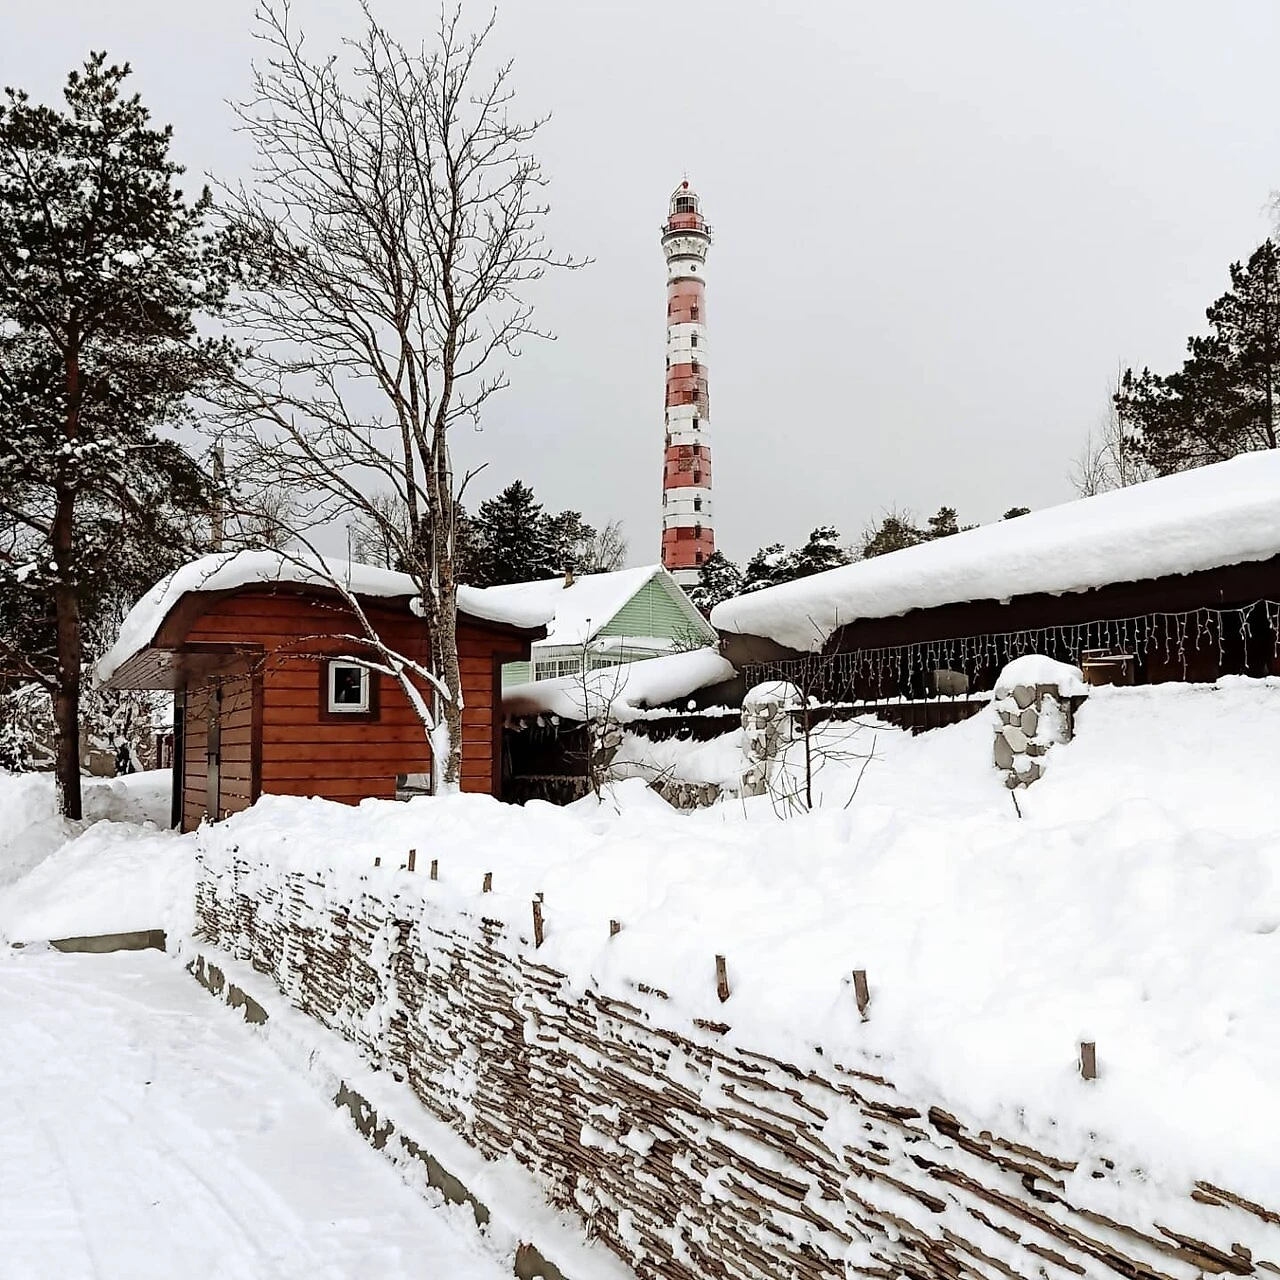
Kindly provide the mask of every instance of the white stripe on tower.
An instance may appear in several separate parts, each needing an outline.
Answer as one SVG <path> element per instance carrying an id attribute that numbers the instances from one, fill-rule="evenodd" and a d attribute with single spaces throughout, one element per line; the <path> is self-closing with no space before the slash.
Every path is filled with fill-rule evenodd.
<path id="1" fill-rule="evenodd" d="M 668 221 L 662 226 L 662 245 L 667 264 L 667 324 L 665 422 L 666 437 L 663 491 L 662 563 L 683 587 L 697 584 L 702 563 L 715 551 L 711 497 L 710 417 L 707 372 L 708 353 L 705 308 L 704 271 L 712 231 L 701 215 L 699 197 L 685 180 L 671 195 Z"/>

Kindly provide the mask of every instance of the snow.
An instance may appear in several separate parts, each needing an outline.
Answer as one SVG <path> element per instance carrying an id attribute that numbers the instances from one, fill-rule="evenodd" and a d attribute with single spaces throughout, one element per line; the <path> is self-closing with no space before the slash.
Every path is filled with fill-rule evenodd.
<path id="1" fill-rule="evenodd" d="M 667 575 L 660 563 L 617 571 L 576 576 L 567 588 L 563 577 L 487 588 L 486 595 L 505 607 L 538 613 L 544 620 L 550 618 L 546 639 L 538 642 L 539 646 L 575 646 L 587 643 L 653 578 Z"/>
<path id="2" fill-rule="evenodd" d="M 168 770 L 135 774 L 112 780 L 84 781 L 85 820 L 72 824 L 56 817 L 52 774 L 0 774 L 0 810 L 6 821 L 0 840 L 0 943 L 163 928 L 178 934 L 189 932 L 194 888 L 194 844 L 168 831 L 171 774 Z"/>
<path id="3" fill-rule="evenodd" d="M 720 631 L 763 636 L 795 650 L 818 650 L 838 627 L 862 618 L 882 618 L 961 601 L 1000 600 L 1038 592 L 1059 594 L 1266 559 L 1280 553 L 1280 450 L 1244 454 L 1228 461 L 1030 513 L 724 601 L 712 610 L 711 621 Z"/>
<path id="4" fill-rule="evenodd" d="M 107 683 L 125 662 L 151 644 L 169 612 L 187 593 L 207 593 L 279 583 L 341 588 L 362 597 L 383 598 L 416 597 L 418 593 L 413 577 L 395 571 L 338 559 L 303 558 L 272 551 L 242 551 L 209 555 L 186 564 L 154 585 L 130 610 L 112 647 L 98 662 L 95 672 L 98 683 Z M 552 614 L 534 602 L 499 598 L 492 593 L 496 590 L 458 587 L 458 611 L 472 618 L 531 630 L 545 625 Z"/>
<path id="5" fill-rule="evenodd" d="M 434 1192 L 406 1184 L 393 1166 L 358 1139 L 346 1118 L 321 1095 L 305 1088 L 240 1016 L 214 1002 L 170 959 L 156 952 L 74 957 L 30 949 L 0 952 L 0 1025 L 5 1028 L 0 1064 L 0 1093 L 21 1103 L 0 1113 L 0 1271 L 9 1280 L 91 1276 L 252 1277 L 256 1280 L 398 1280 L 429 1275 L 457 1280 L 497 1280 L 512 1270 L 476 1229 L 469 1208 L 446 1208 Z"/>
<path id="6" fill-rule="evenodd" d="M 1020 820 L 991 761 L 991 726 L 986 716 L 915 737 L 874 722 L 824 725 L 815 735 L 817 810 L 782 819 L 778 796 L 733 800 L 688 815 L 673 811 L 638 779 L 618 784 L 603 804 L 591 798 L 563 810 L 534 802 L 517 809 L 477 795 L 344 805 L 274 796 L 199 835 L 209 864 L 261 857 L 282 868 L 323 869 L 332 892 L 419 895 L 460 921 L 479 910 L 527 934 L 529 902 L 541 892 L 547 931 L 539 962 L 634 1001 L 636 981 L 670 993 L 650 1014 L 670 1026 L 693 1016 L 731 1023 L 730 1041 L 803 1064 L 820 1044 L 828 1060 L 867 1065 L 918 1099 L 1065 1155 L 1096 1151 L 1171 1179 L 1208 1178 L 1270 1205 L 1280 1200 L 1280 1021 L 1275 1018 L 1274 978 L 1280 956 L 1280 790 L 1266 784 L 1280 769 L 1280 681 L 1222 680 L 1218 685 L 1094 690 L 1077 714 L 1075 741 L 1054 747 L 1053 770 L 1020 797 Z M 847 983 L 852 968 L 867 970 L 872 994 L 870 1021 L 861 1022 Z M 1097 1042 L 1101 1077 L 1086 1086 L 1075 1067 L 1080 1040 Z M 407 848 L 439 862 L 439 882 L 395 869 Z M 714 955 L 726 955 L 733 996 L 724 1006 L 715 998 Z M 794 783 L 804 743 L 794 743 L 785 775 Z M 681 746 L 726 758 L 730 743 Z M 483 873 L 493 872 L 493 891 L 481 898 Z"/>
<path id="7" fill-rule="evenodd" d="M 508 717 L 524 717 L 548 714 L 578 720 L 609 717 L 624 722 L 635 718 L 639 711 L 689 697 L 699 689 L 734 678 L 736 671 L 714 648 L 704 648 L 601 668 L 577 676 L 559 677 L 514 686 L 503 692 L 503 710 Z"/>
<path id="8" fill-rule="evenodd" d="M 1091 690 L 1078 667 L 1038 654 L 1027 654 L 1012 661 L 1003 668 L 996 681 L 993 698 L 997 700 L 1009 697 L 1017 686 L 1055 685 L 1062 695 L 1068 697 L 1088 694 Z"/>

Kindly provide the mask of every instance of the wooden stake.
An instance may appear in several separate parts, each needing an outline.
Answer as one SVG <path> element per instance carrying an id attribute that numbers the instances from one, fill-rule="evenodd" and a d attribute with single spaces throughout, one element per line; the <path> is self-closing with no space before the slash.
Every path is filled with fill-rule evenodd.
<path id="1" fill-rule="evenodd" d="M 486 893 L 491 892 L 492 888 L 493 875 L 492 872 L 485 872 L 483 880 L 482 892 Z"/>
<path id="2" fill-rule="evenodd" d="M 1082 1077 L 1086 1080 L 1092 1080 L 1097 1077 L 1096 1042 L 1080 1042 L 1080 1059 L 1079 1064 Z"/>
<path id="3" fill-rule="evenodd" d="M 609 933 L 611 937 L 617 935 L 620 931 L 621 926 L 619 921 L 615 919 L 611 919 L 609 923 Z"/>
<path id="4" fill-rule="evenodd" d="M 430 866 L 430 878 L 433 882 L 438 879 L 438 859 L 432 859 Z"/>
<path id="5" fill-rule="evenodd" d="M 408 853 L 407 869 L 411 872 L 415 871 L 416 867 L 416 849 L 411 848 Z"/>
<path id="6" fill-rule="evenodd" d="M 856 1002 L 860 1014 L 864 1022 L 868 1017 L 867 1011 L 869 1004 L 869 989 L 865 970 L 858 969 L 853 971 L 852 976 Z"/>
<path id="7" fill-rule="evenodd" d="M 381 859 L 380 856 L 376 856 L 374 860 L 374 867 L 380 867 L 381 863 Z"/>
<path id="8" fill-rule="evenodd" d="M 715 959 L 716 965 L 716 977 L 717 995 L 722 1003 L 728 1000 L 730 992 L 727 976 L 726 961 L 724 955 L 717 955 Z"/>
<path id="9" fill-rule="evenodd" d="M 544 936 L 542 905 L 540 899 L 535 899 L 532 904 L 533 926 L 535 950 L 542 945 Z"/>

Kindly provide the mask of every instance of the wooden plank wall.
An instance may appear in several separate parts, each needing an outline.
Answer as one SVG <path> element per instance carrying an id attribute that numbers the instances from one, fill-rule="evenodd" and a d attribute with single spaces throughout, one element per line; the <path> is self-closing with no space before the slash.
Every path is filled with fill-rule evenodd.
<path id="1" fill-rule="evenodd" d="M 316 795 L 353 804 L 366 797 L 395 798 L 396 774 L 429 773 L 430 753 L 420 719 L 397 681 L 379 676 L 379 714 L 376 720 L 321 719 L 320 685 L 323 654 L 356 652 L 358 646 L 335 637 L 361 634 L 358 622 L 343 604 L 294 591 L 260 591 L 215 598 L 186 634 L 187 644 L 247 645 L 257 650 L 262 692 L 261 791 L 272 794 Z M 495 759 L 495 656 L 520 650 L 520 641 L 461 620 L 459 642 L 464 695 L 463 790 L 498 794 L 501 763 Z M 206 756 L 204 690 L 191 690 L 183 814 L 204 812 Z M 366 614 L 388 646 L 415 660 L 426 661 L 425 624 L 408 613 L 370 604 Z M 242 747 L 238 736 L 233 738 L 237 753 Z"/>

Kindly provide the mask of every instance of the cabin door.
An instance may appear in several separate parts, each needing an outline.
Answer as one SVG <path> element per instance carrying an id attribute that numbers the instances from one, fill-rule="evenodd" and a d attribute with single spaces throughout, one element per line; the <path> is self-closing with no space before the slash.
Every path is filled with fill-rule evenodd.
<path id="1" fill-rule="evenodd" d="M 214 682 L 207 705 L 206 774 L 206 808 L 211 821 L 216 821 L 221 817 L 220 794 L 220 779 L 222 687 L 220 682 Z"/>

